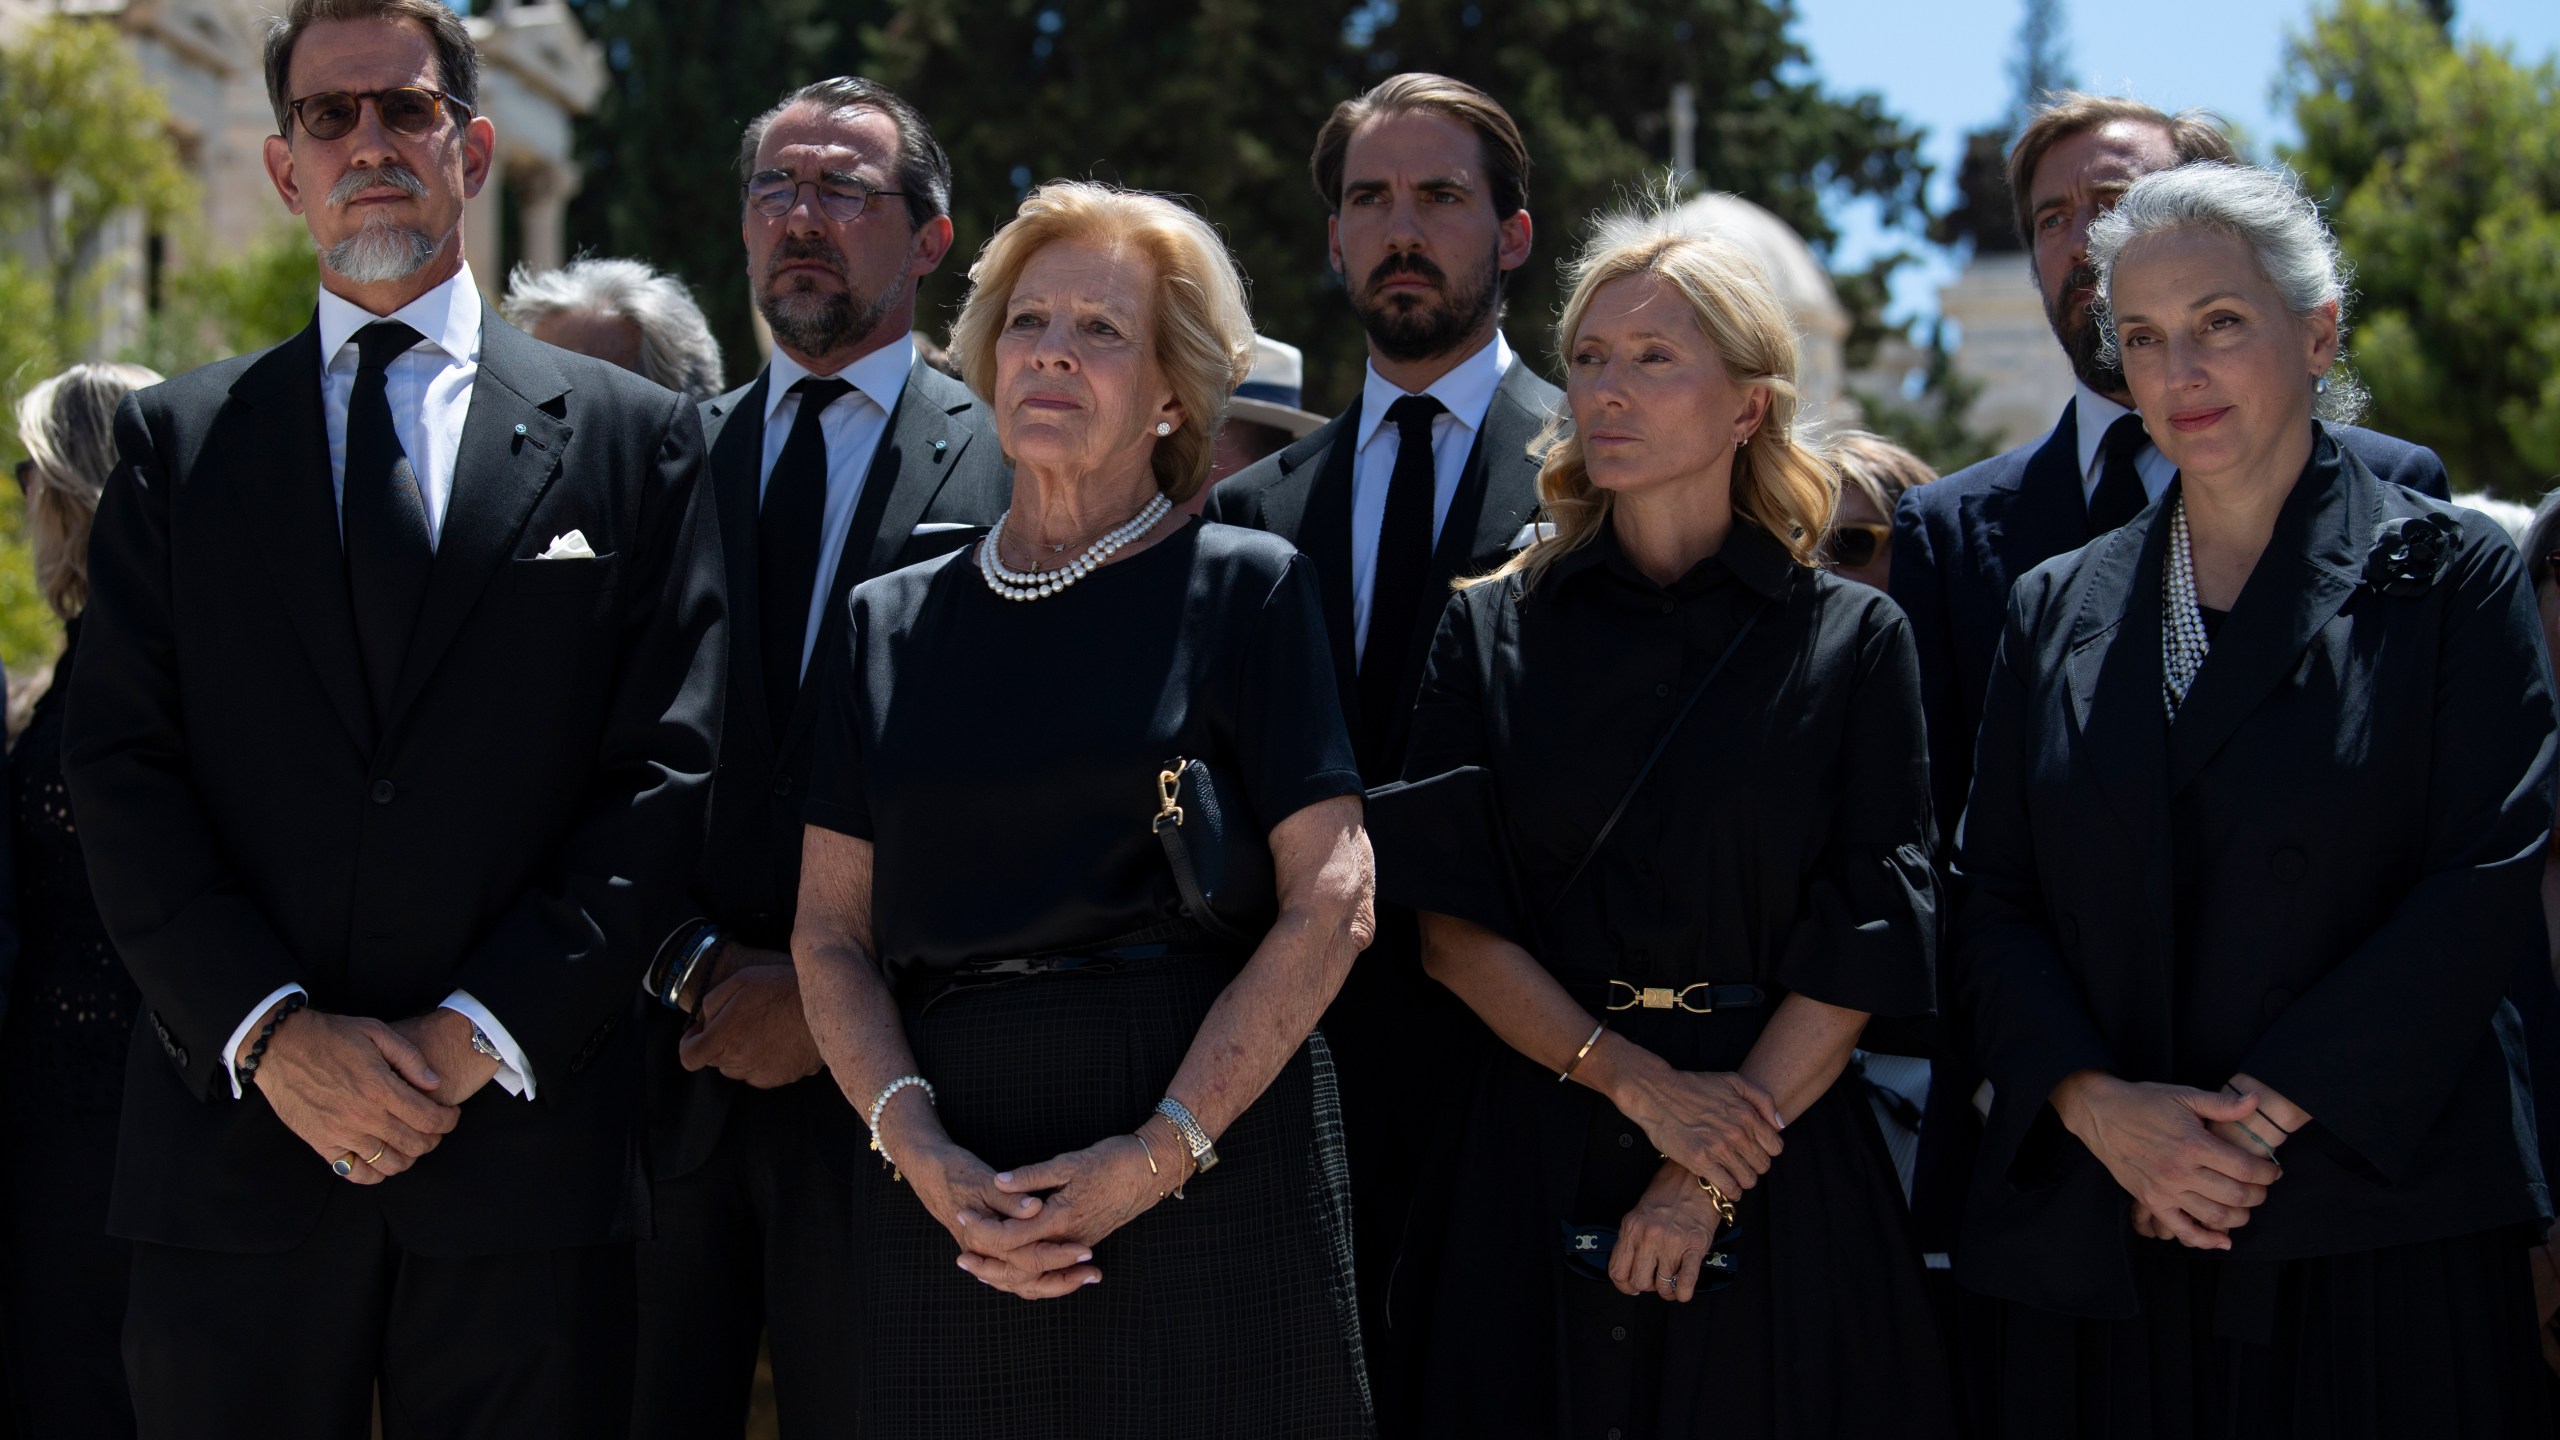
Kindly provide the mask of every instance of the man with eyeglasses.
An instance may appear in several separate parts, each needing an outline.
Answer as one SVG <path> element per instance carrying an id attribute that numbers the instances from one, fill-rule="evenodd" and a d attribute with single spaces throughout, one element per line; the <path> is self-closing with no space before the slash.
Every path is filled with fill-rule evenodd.
<path id="1" fill-rule="evenodd" d="M 616 367 L 534 342 L 482 302 L 464 255 L 464 204 L 490 177 L 497 136 L 475 109 L 478 57 L 457 13 L 437 0 L 296 0 L 267 38 L 270 180 L 313 235 L 322 279 L 314 323 L 272 350 L 211 365 L 127 400 L 94 530 L 81 662 L 71 679 L 64 758 L 102 917 L 146 1002 L 130 1057 L 110 1230 L 135 1242 L 124 1353 L 142 1435 L 364 1435 L 378 1409 L 386 1435 L 622 1436 L 633 1361 L 639 1045 L 632 989 L 681 909 L 716 754 L 726 640 L 716 512 L 696 478 L 703 448 L 696 405 Z"/>
<path id="2" fill-rule="evenodd" d="M 728 708 L 710 839 L 693 887 L 694 916 L 665 939 L 649 1051 L 656 1238 L 640 1247 L 641 1363 L 633 1432 L 679 1440 L 741 1435 L 761 1336 L 769 1342 L 779 1421 L 785 1436 L 851 1434 L 860 1346 L 850 1327 L 857 1276 L 846 1273 L 854 1165 L 868 1163 L 866 1126 L 822 1068 L 789 954 L 799 884 L 804 802 L 823 684 L 846 650 L 846 596 L 856 583 L 972 542 L 1005 510 L 1011 480 L 986 410 L 964 386 L 922 361 L 912 338 L 917 286 L 951 248 L 950 164 L 923 117 L 890 90 L 856 76 L 796 88 L 746 127 L 740 150 L 743 240 L 755 301 L 775 340 L 769 367 L 749 384 L 702 406 L 733 600 Z"/>

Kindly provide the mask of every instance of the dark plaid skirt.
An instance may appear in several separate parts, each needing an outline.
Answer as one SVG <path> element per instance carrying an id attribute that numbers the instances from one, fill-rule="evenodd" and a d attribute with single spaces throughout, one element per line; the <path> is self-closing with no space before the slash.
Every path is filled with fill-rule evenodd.
<path id="1" fill-rule="evenodd" d="M 953 1239 L 884 1168 L 860 1182 L 860 1362 L 867 1436 L 936 1437 L 1367 1437 L 1373 1429 L 1353 1292 L 1347 1179 L 1331 1057 L 1317 1034 L 1288 1063 L 1270 1089 L 1219 1139 L 1220 1166 L 1094 1247 L 1102 1282 L 1059 1299 L 1027 1302 L 984 1285 L 956 1267 Z M 1136 1128 L 1166 1091 L 1210 1006 L 1236 973 L 1231 961 L 1175 959 L 964 986 L 906 1007 L 907 1030 L 950 1135 L 999 1170 L 1036 1162 Z"/>

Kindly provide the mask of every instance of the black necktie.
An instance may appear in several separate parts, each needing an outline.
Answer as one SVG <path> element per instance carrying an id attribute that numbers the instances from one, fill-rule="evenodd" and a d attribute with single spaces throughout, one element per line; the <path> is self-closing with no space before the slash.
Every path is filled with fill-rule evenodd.
<path id="1" fill-rule="evenodd" d="M 830 404 L 855 388 L 844 380 L 809 377 L 791 387 L 799 403 L 792 429 L 766 485 L 759 518 L 760 640 L 770 724 L 778 734 L 787 721 L 798 692 L 809 608 L 818 567 L 827 485 L 828 458 L 819 416 Z"/>
<path id="2" fill-rule="evenodd" d="M 2090 527 L 2092 539 L 2125 525 L 2150 504 L 2136 464 L 2136 457 L 2148 439 L 2138 414 L 2128 414 L 2117 419 L 2107 431 L 2101 446 L 2100 478 L 2090 500 Z"/>
<path id="3" fill-rule="evenodd" d="M 1365 642 L 1358 677 L 1364 761 L 1369 768 L 1383 765 L 1389 758 L 1383 752 L 1401 703 L 1400 672 L 1417 613 L 1430 602 L 1436 474 L 1432 441 L 1433 419 L 1446 410 L 1442 402 L 1428 395 L 1406 395 L 1393 402 L 1385 418 L 1398 429 L 1399 440 L 1378 541 Z"/>
<path id="4" fill-rule="evenodd" d="M 379 321 L 358 331 L 359 368 L 348 405 L 341 507 L 342 537 L 357 635 L 377 726 L 387 725 L 403 658 L 432 571 L 433 555 L 421 490 L 395 429 L 387 393 L 387 366 L 425 337 L 398 321 Z"/>

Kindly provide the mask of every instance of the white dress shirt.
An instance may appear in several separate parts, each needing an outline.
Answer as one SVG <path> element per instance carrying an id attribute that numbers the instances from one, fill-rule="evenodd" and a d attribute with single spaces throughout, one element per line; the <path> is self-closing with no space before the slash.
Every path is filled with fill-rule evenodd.
<path id="1" fill-rule="evenodd" d="M 333 488 L 342 508 L 349 405 L 360 362 L 355 333 L 379 319 L 397 319 L 419 332 L 423 340 L 390 362 L 385 373 L 386 393 L 396 434 L 420 488 L 431 548 L 436 544 L 451 497 L 456 460 L 480 360 L 483 303 L 466 262 L 457 274 L 388 317 L 378 317 L 323 287 L 318 296 L 318 321 L 323 365 L 320 377 Z M 494 1014 L 464 990 L 456 990 L 441 1003 L 474 1022 L 502 1054 L 495 1080 L 504 1090 L 529 1100 L 535 1097 L 535 1080 L 526 1056 Z M 234 1099 L 244 1094 L 235 1064 L 242 1045 L 271 1008 L 290 995 L 307 992 L 299 984 L 287 984 L 257 1003 L 234 1031 L 222 1052 Z"/>
<path id="2" fill-rule="evenodd" d="M 818 418 L 827 453 L 826 489 L 817 570 L 805 622 L 801 662 L 803 677 L 814 649 L 842 552 L 873 459 L 916 358 L 912 339 L 902 338 L 852 362 L 834 375 L 855 388 L 828 405 Z M 812 374 L 777 346 L 771 356 L 759 485 L 759 505 L 797 417 L 801 400 L 790 389 Z"/>
<path id="3" fill-rule="evenodd" d="M 1407 393 L 1381 377 L 1373 362 L 1367 366 L 1355 446 L 1351 524 L 1355 657 L 1364 654 L 1374 590 L 1380 537 L 1401 438 L 1398 427 L 1385 423 L 1389 408 Z M 1435 475 L 1432 535 L 1434 549 L 1494 394 L 1515 357 L 1498 329 L 1490 341 L 1421 392 L 1439 400 L 1446 410 L 1431 421 Z"/>
<path id="4" fill-rule="evenodd" d="M 2108 431 L 2120 417 L 2136 413 L 2075 380 L 2076 402 L 2076 445 L 2085 502 L 2093 500 L 2101 475 L 2103 442 Z M 2178 471 L 2176 465 L 2147 438 L 2135 457 L 2136 470 L 2148 502 L 2156 502 Z"/>

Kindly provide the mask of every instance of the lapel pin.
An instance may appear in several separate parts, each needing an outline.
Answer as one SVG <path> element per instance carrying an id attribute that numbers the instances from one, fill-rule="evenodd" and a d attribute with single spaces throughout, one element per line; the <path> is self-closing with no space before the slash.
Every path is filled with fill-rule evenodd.
<path id="1" fill-rule="evenodd" d="M 519 423 L 514 426 L 514 433 L 518 436 L 525 436 L 529 433 L 528 428 L 525 424 Z"/>
<path id="2" fill-rule="evenodd" d="M 938 461 L 946 449 L 947 441 L 938 439 L 933 442 L 933 451 Z"/>

